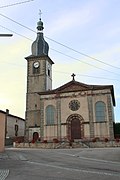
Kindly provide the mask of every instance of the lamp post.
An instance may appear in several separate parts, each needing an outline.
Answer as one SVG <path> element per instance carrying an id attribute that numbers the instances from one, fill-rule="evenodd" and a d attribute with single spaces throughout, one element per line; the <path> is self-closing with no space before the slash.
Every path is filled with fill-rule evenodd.
<path id="1" fill-rule="evenodd" d="M 13 36 L 13 34 L 0 34 L 0 37 L 9 37 Z"/>

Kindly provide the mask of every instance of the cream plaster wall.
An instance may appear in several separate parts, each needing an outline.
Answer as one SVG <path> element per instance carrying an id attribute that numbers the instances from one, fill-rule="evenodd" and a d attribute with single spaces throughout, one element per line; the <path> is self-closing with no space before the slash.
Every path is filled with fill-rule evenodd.
<path id="1" fill-rule="evenodd" d="M 94 137 L 110 137 L 109 129 L 109 125 L 108 106 L 108 100 L 107 98 L 108 94 L 111 96 L 109 88 L 108 90 L 104 89 L 106 90 L 88 91 L 84 91 L 84 93 L 79 92 L 63 93 L 60 94 L 60 97 L 55 94 L 45 95 L 41 95 L 41 99 L 44 103 L 44 136 L 46 136 L 48 140 L 48 138 L 52 138 L 61 136 L 62 140 L 63 139 L 67 137 L 67 131 L 66 122 L 69 116 L 73 114 L 78 114 L 82 116 L 84 123 L 84 138 L 90 138 L 90 127 L 89 118 L 90 114 L 88 107 L 88 97 L 92 97 L 92 104 L 91 104 L 93 111 L 93 115 L 92 119 L 93 123 Z M 62 124 L 61 127 L 53 126 L 46 126 L 46 114 L 45 112 L 46 108 L 48 105 L 52 105 L 55 107 L 56 111 L 55 124 L 60 120 Z M 106 105 L 106 118 L 104 123 L 96 123 L 95 116 L 95 103 L 98 101 L 103 101 Z M 69 107 L 69 102 L 72 100 L 78 100 L 80 103 L 80 108 L 76 111 L 72 111 Z M 57 111 L 57 103 L 59 103 L 61 108 L 58 112 Z M 61 119 L 58 120 L 58 115 L 60 118 L 61 115 Z M 60 116 L 57 114 L 58 113 L 60 113 Z M 57 132 L 60 131 L 62 132 Z"/>
<path id="2" fill-rule="evenodd" d="M 55 98 L 56 96 L 56 94 L 52 95 L 46 95 L 44 101 L 44 125 L 46 125 L 46 113 L 45 111 L 47 106 L 49 105 L 53 105 L 55 108 L 56 110 L 57 106 L 57 101 L 59 101 L 60 99 L 61 107 L 61 123 L 65 124 L 68 118 L 71 114 L 79 114 L 83 117 L 84 121 L 84 122 L 88 122 L 89 120 L 88 108 L 85 107 L 88 107 L 87 97 L 86 95 L 82 96 L 78 92 L 76 93 L 71 92 L 73 93 L 65 93 L 61 94 L 61 98 Z M 58 131 L 58 129 L 53 126 L 54 127 L 49 126 L 45 126 L 47 127 L 44 127 L 44 136 L 51 137 L 51 138 L 55 136 L 57 137 Z M 69 107 L 69 102 L 74 99 L 74 100 L 78 100 L 80 103 L 80 108 L 76 111 L 72 111 Z M 62 139 L 68 138 L 67 137 L 67 129 L 66 125 L 62 125 L 60 134 Z M 84 126 L 84 133 L 86 137 L 88 137 L 90 136 L 89 131 L 89 126 L 90 125 L 86 124 Z M 57 119 L 57 111 L 56 113 L 55 124 L 56 124 L 58 120 Z"/>
<path id="3" fill-rule="evenodd" d="M 68 117 L 72 114 L 79 114 L 83 117 L 84 121 L 88 121 L 89 120 L 88 111 L 88 107 L 87 96 L 80 96 L 79 93 L 75 93 L 71 92 L 73 93 L 65 93 L 61 94 L 60 103 L 61 101 L 61 123 L 65 123 Z M 44 113 L 45 115 L 45 110 L 48 105 L 53 105 L 56 109 L 56 103 L 58 99 L 56 97 L 55 99 L 56 94 L 52 95 L 47 95 L 45 96 L 44 105 Z M 69 106 L 69 102 L 74 99 L 74 100 L 78 100 L 80 103 L 80 108 L 76 111 L 74 111 L 70 110 Z"/>
<path id="4" fill-rule="evenodd" d="M 44 127 L 44 139 L 49 140 L 54 140 L 52 139 L 57 138 L 57 126 L 51 126 L 53 125 Z"/>
<path id="5" fill-rule="evenodd" d="M 89 124 L 84 124 L 84 138 L 88 138 L 89 140 L 90 136 L 90 129 Z"/>
<path id="6" fill-rule="evenodd" d="M 62 125 L 61 128 L 61 136 L 62 140 L 66 140 L 67 138 L 67 133 L 66 135 L 67 131 L 66 125 Z"/>
<path id="7" fill-rule="evenodd" d="M 78 96 L 76 97 L 72 97 L 72 94 L 71 97 L 63 99 L 61 99 L 61 113 L 62 111 L 61 118 L 61 122 L 64 123 L 65 123 L 68 117 L 72 114 L 79 114 L 83 117 L 84 121 L 88 121 L 89 117 L 88 116 L 88 108 L 85 107 L 88 107 L 87 101 L 87 97 L 82 97 Z M 73 111 L 69 108 L 69 104 L 71 100 L 78 100 L 80 103 L 80 107 L 77 111 Z"/>
<path id="8" fill-rule="evenodd" d="M 95 123 L 94 126 L 95 137 L 108 138 L 109 138 L 109 127 L 108 123 Z"/>

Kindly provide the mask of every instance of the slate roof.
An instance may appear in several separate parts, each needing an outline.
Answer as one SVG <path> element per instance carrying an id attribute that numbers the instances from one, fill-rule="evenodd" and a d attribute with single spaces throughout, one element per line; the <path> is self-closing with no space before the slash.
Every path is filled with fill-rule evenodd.
<path id="1" fill-rule="evenodd" d="M 19 119 L 20 120 L 24 121 L 26 120 L 22 118 L 15 115 L 9 114 L 7 116 Z M 6 115 L 6 111 L 0 110 L 0 114 L 1 113 Z"/>

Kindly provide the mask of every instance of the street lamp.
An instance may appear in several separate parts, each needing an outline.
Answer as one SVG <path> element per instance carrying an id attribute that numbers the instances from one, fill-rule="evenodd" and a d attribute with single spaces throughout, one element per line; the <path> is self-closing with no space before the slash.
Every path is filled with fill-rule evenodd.
<path id="1" fill-rule="evenodd" d="M 0 37 L 9 37 L 13 36 L 13 34 L 0 34 Z"/>

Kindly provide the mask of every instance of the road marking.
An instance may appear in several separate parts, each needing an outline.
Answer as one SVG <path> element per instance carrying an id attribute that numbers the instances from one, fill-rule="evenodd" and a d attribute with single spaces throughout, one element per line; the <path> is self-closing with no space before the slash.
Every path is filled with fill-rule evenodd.
<path id="1" fill-rule="evenodd" d="M 82 155 L 82 158 L 79 154 L 81 153 L 74 154 L 64 153 L 58 153 L 61 154 L 74 157 L 78 157 L 80 159 L 93 161 L 105 163 L 109 163 L 113 164 L 120 165 L 120 162 L 114 161 L 103 160 L 99 159 L 91 158 L 83 157 Z"/>
<path id="2" fill-rule="evenodd" d="M 9 170 L 7 169 L 0 169 L 0 180 L 5 180 L 7 178 L 9 174 Z"/>
<path id="3" fill-rule="evenodd" d="M 47 164 L 36 162 L 31 161 L 27 161 L 28 163 L 36 165 L 44 166 L 58 169 L 66 170 L 70 171 L 74 171 L 84 173 L 96 174 L 100 175 L 111 176 L 116 176 L 120 177 L 120 173 L 115 173 L 101 172 L 88 170 L 82 169 L 69 168 L 65 167 L 58 166 Z"/>
<path id="4" fill-rule="evenodd" d="M 75 155 L 67 153 L 63 153 L 59 152 L 58 154 L 64 154 L 62 155 L 73 156 L 71 157 L 75 156 Z"/>
<path id="5" fill-rule="evenodd" d="M 97 159 L 91 158 L 89 158 L 77 156 L 78 157 L 81 159 L 93 161 L 105 163 L 115 164 L 120 166 L 120 162 L 110 161 Z M 76 156 L 76 155 L 75 154 L 75 156 Z"/>

